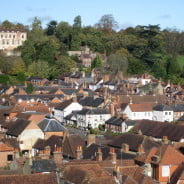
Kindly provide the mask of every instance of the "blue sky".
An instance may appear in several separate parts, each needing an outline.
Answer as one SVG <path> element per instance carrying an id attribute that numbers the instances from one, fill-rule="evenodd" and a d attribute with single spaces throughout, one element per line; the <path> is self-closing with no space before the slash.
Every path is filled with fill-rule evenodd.
<path id="1" fill-rule="evenodd" d="M 160 24 L 161 28 L 175 28 L 180 30 L 184 30 L 184 13 L 183 9 L 184 5 L 184 0 L 64 0 L 14 0 L 10 1 L 0 0 L 1 4 L 0 21 L 8 20 L 12 22 L 19 22 L 28 25 L 30 25 L 32 21 L 35 16 L 42 20 L 43 25 L 46 25 L 50 20 L 65 21 L 70 22 L 68 23 L 73 24 L 73 20 L 75 16 L 80 15 L 82 19 L 82 25 L 86 26 L 89 25 L 93 25 L 98 22 L 102 15 L 108 14 L 112 14 L 115 19 L 118 23 L 120 28 L 125 28 L 131 26 L 141 25 L 156 24 Z"/>

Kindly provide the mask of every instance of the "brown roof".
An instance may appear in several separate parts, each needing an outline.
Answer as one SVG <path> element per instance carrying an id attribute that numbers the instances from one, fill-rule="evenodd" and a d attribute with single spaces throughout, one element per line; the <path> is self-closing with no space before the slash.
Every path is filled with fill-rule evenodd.
<path id="1" fill-rule="evenodd" d="M 172 175 L 170 180 L 170 184 L 175 184 L 179 181 L 177 180 L 182 180 L 184 183 L 184 163 L 181 163 L 183 164 L 179 164 L 181 165 L 176 169 Z M 178 183 L 181 184 L 183 183 Z"/>
<path id="2" fill-rule="evenodd" d="M 159 145 L 153 140 L 149 138 L 142 135 L 130 133 L 123 133 L 122 135 L 118 136 L 115 137 L 109 145 L 117 148 L 121 148 L 122 144 L 127 144 L 129 145 L 129 149 L 132 151 L 137 152 L 140 145 L 142 144 L 143 146 L 144 151 L 150 150 L 153 147 L 158 147 Z"/>
<path id="3" fill-rule="evenodd" d="M 184 127 L 183 125 L 179 125 L 171 123 L 155 121 L 151 120 L 139 120 L 141 121 L 137 121 L 136 125 L 134 126 L 133 131 L 135 133 L 139 133 L 137 132 L 141 131 L 143 135 L 150 136 L 157 138 L 163 138 L 163 136 L 167 136 L 169 140 L 173 141 L 177 141 L 179 142 L 183 137 L 184 139 Z"/>
<path id="4" fill-rule="evenodd" d="M 0 142 L 0 152 L 13 151 L 14 151 L 14 148 L 2 142 Z"/>
<path id="5" fill-rule="evenodd" d="M 64 138 L 63 147 L 63 155 L 68 156 L 74 158 L 76 158 L 76 151 L 78 146 L 82 146 L 83 148 L 85 145 L 85 141 L 80 137 L 82 136 L 76 135 L 68 135 L 70 136 L 66 136 L 65 140 Z"/>
<path id="6" fill-rule="evenodd" d="M 171 164 L 177 165 L 181 164 L 184 160 L 184 155 L 183 155 L 173 147 L 169 145 L 163 145 L 159 148 L 154 148 L 149 151 L 146 153 L 135 158 L 135 160 L 145 163 L 149 163 L 152 162 L 156 164 L 167 165 Z M 157 162 L 152 160 L 152 157 L 155 155 L 159 157 L 159 160 Z"/>
<path id="7" fill-rule="evenodd" d="M 57 183 L 57 178 L 55 174 L 51 173 L 52 174 L 39 174 L 23 175 L 4 175 L 0 176 L 0 184 L 36 184 L 34 183 L 39 184 L 57 184 L 58 182 Z"/>
<path id="8" fill-rule="evenodd" d="M 155 104 L 149 104 L 151 103 L 144 104 L 140 103 L 142 104 L 129 104 L 130 109 L 134 112 L 143 112 L 152 111 L 153 107 Z"/>
<path id="9" fill-rule="evenodd" d="M 73 102 L 71 99 L 70 100 L 66 100 L 61 103 L 58 104 L 55 108 L 55 109 L 59 110 L 63 110 L 69 105 Z"/>
<path id="10" fill-rule="evenodd" d="M 97 164 L 87 164 L 83 165 L 78 165 L 66 166 L 63 174 L 65 181 L 73 182 L 71 183 L 78 184 L 82 183 L 85 184 L 104 184 L 106 183 L 111 184 L 115 184 L 115 183 L 112 176 L 108 176 L 110 175 L 101 167 Z"/>

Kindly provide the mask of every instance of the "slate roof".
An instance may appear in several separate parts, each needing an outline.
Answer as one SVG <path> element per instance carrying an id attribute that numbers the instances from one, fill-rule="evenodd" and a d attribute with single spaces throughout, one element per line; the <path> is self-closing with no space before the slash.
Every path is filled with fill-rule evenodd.
<path id="1" fill-rule="evenodd" d="M 173 110 L 170 106 L 162 104 L 159 104 L 155 106 L 154 105 L 153 110 L 158 111 L 173 111 Z"/>
<path id="2" fill-rule="evenodd" d="M 88 96 L 89 97 L 84 97 L 79 100 L 79 102 L 82 106 L 86 106 L 97 107 L 103 103 L 104 101 L 104 99 L 99 97 L 99 98 L 90 97 Z"/>
<path id="3" fill-rule="evenodd" d="M 106 121 L 105 120 L 105 124 L 116 125 L 117 126 L 121 126 L 124 121 L 125 120 L 120 118 L 114 117 L 111 118 Z"/>
<path id="4" fill-rule="evenodd" d="M 54 161 L 53 160 L 49 160 L 44 159 L 40 160 L 34 160 L 33 159 L 31 168 L 33 173 L 49 172 L 51 172 L 55 171 L 56 167 L 56 165 Z"/>
<path id="5" fill-rule="evenodd" d="M 16 137 L 21 134 L 24 129 L 29 125 L 30 121 L 23 119 L 18 119 L 14 122 L 13 123 L 12 125 L 11 125 L 6 133 L 8 135 L 14 136 Z"/>
<path id="6" fill-rule="evenodd" d="M 149 138 L 142 135 L 129 133 L 123 133 L 122 135 L 118 136 L 117 136 L 112 140 L 113 141 L 109 143 L 110 146 L 121 149 L 122 144 L 128 144 L 129 146 L 130 151 L 132 151 L 137 152 L 140 145 L 142 144 L 143 146 L 144 151 L 149 150 L 153 147 L 158 147 L 159 145 L 155 142 Z"/>
<path id="7" fill-rule="evenodd" d="M 50 118 L 46 117 L 46 118 L 42 120 L 42 121 L 38 123 L 38 127 L 44 132 L 55 132 L 66 131 L 66 128 L 59 122 L 55 119 L 54 118 Z"/>
<path id="8" fill-rule="evenodd" d="M 111 114 L 108 112 L 109 111 L 103 108 L 97 108 L 95 109 L 84 109 L 78 112 L 78 114 L 83 115 L 88 115 L 86 114 L 90 115 L 89 114 L 93 115 L 98 114 Z"/>
<path id="9" fill-rule="evenodd" d="M 139 133 L 137 132 L 141 131 L 143 135 L 150 136 L 157 138 L 163 139 L 163 136 L 167 136 L 169 140 L 173 141 L 177 141 L 178 143 L 183 137 L 184 139 L 184 127 L 183 125 L 179 125 L 165 122 L 161 122 L 150 120 L 139 120 L 141 121 L 137 121 L 136 125 L 134 126 L 133 131 L 135 133 Z"/>
<path id="10" fill-rule="evenodd" d="M 174 104 L 176 105 L 172 105 L 171 108 L 172 108 L 174 112 L 184 112 L 184 104 Z"/>

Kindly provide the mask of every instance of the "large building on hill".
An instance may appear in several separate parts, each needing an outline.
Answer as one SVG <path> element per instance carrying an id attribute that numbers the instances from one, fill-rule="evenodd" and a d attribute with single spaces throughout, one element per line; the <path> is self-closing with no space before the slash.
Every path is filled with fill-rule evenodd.
<path id="1" fill-rule="evenodd" d="M 6 29 L 0 28 L 0 50 L 7 51 L 5 52 L 12 51 L 16 48 L 20 46 L 24 43 L 25 40 L 27 40 L 27 32 L 25 30 L 19 29 Z M 9 55 L 8 52 L 7 54 Z"/>

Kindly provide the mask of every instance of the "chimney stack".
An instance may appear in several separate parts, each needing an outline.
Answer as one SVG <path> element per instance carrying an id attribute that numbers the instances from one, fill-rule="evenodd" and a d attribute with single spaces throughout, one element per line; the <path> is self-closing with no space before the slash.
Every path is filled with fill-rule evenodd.
<path id="1" fill-rule="evenodd" d="M 101 148 L 98 148 L 98 151 L 96 153 L 96 161 L 102 161 L 102 152 Z"/>
<path id="2" fill-rule="evenodd" d="M 115 149 L 114 148 L 110 148 L 110 158 L 113 164 L 116 164 L 116 156 Z"/>
<path id="3" fill-rule="evenodd" d="M 167 136 L 163 136 L 163 139 L 162 140 L 164 144 L 168 144 L 169 142 L 168 137 Z"/>
<path id="4" fill-rule="evenodd" d="M 144 153 L 144 149 L 142 144 L 140 144 L 138 148 L 138 153 Z"/>
<path id="5" fill-rule="evenodd" d="M 79 160 L 82 158 L 82 146 L 77 146 L 76 155 L 76 159 Z"/>
<path id="6" fill-rule="evenodd" d="M 55 147 L 55 149 L 53 153 L 53 158 L 56 164 L 62 164 L 63 162 L 62 149 L 61 147 Z"/>
<path id="7" fill-rule="evenodd" d="M 88 134 L 87 137 L 87 146 L 92 144 L 96 143 L 96 135 L 94 134 Z"/>
<path id="8" fill-rule="evenodd" d="M 127 144 L 122 144 L 121 149 L 122 152 L 127 153 L 129 152 L 129 145 Z"/>
<path id="9" fill-rule="evenodd" d="M 50 158 L 50 154 L 51 150 L 50 146 L 46 146 L 42 152 L 40 152 L 39 157 L 40 155 L 41 159 L 49 159 Z"/>

